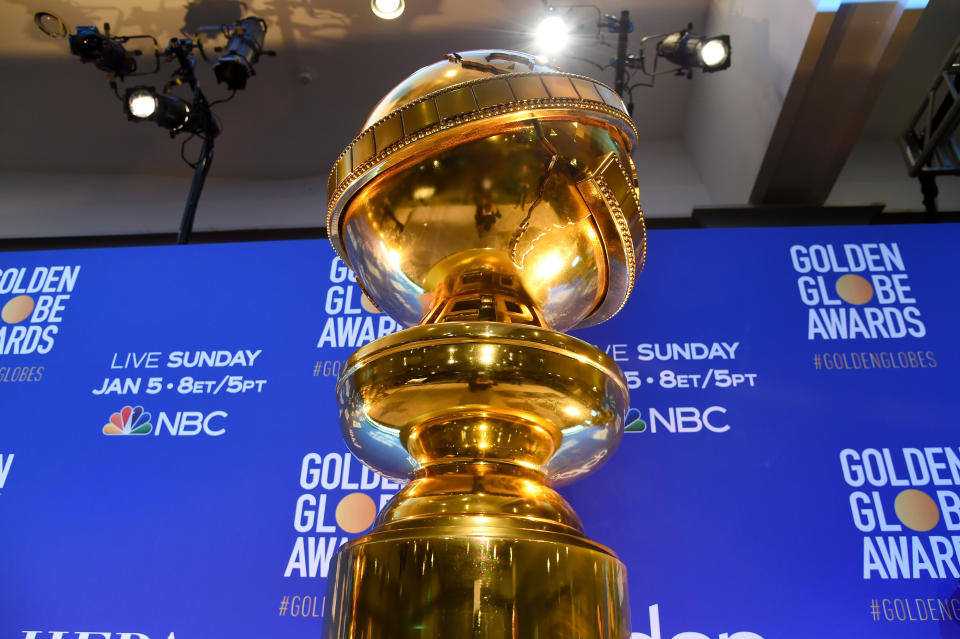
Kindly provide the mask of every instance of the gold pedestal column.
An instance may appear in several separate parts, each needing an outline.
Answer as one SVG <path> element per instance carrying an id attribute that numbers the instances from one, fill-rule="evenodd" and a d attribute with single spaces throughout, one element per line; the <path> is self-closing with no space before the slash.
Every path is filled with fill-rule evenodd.
<path id="1" fill-rule="evenodd" d="M 550 487 L 580 478 L 599 467 L 618 445 L 628 404 L 627 388 L 618 365 L 596 348 L 559 331 L 607 320 L 624 305 L 645 252 L 645 236 L 629 152 L 637 135 L 621 101 L 605 85 L 544 66 L 523 54 L 499 51 L 457 53 L 417 72 L 387 95 L 336 164 L 329 183 L 328 231 L 340 257 L 353 269 L 366 293 L 398 322 L 416 326 L 372 342 L 350 357 L 337 385 L 340 424 L 349 447 L 357 457 L 386 476 L 409 482 L 381 513 L 372 532 L 342 547 L 331 570 L 324 631 L 326 639 L 437 638 L 441 637 L 621 639 L 630 636 L 625 570 L 612 551 L 587 539 L 573 509 Z"/>

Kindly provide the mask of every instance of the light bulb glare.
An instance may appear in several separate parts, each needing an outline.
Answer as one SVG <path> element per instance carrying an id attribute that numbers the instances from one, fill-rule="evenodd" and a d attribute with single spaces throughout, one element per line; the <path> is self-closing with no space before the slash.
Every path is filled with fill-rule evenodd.
<path id="1" fill-rule="evenodd" d="M 128 103 L 130 114 L 138 118 L 145 119 L 154 115 L 157 111 L 158 105 L 156 97 L 153 93 L 145 90 L 139 90 L 132 93 L 129 98 Z"/>
<path id="2" fill-rule="evenodd" d="M 560 16 L 552 15 L 543 19 L 537 28 L 535 36 L 537 47 L 542 51 L 546 53 L 555 53 L 561 51 L 567 44 L 569 37 L 569 30 L 565 21 Z"/>
<path id="3" fill-rule="evenodd" d="M 717 39 L 710 40 L 703 44 L 700 50 L 700 57 L 703 65 L 709 67 L 719 66 L 725 61 L 729 53 L 726 45 L 722 40 Z"/>
<path id="4" fill-rule="evenodd" d="M 382 19 L 389 20 L 399 17 L 403 12 L 405 8 L 405 0 L 371 0 L 371 10 L 376 16 Z"/>

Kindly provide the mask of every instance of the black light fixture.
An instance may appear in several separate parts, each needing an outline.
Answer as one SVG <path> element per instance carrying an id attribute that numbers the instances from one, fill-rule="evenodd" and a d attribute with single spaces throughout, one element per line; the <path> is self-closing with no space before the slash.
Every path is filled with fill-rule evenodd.
<path id="1" fill-rule="evenodd" d="M 656 54 L 686 70 L 699 68 L 706 72 L 715 72 L 728 68 L 731 63 L 731 56 L 730 39 L 728 35 L 723 35 L 709 38 L 691 33 L 692 25 L 688 25 L 688 29 L 670 34 L 657 44 Z"/>
<path id="2" fill-rule="evenodd" d="M 243 90 L 250 76 L 255 75 L 254 67 L 263 51 L 263 47 L 267 26 L 264 20 L 254 17 L 248 17 L 238 22 L 225 51 L 219 58 L 213 67 L 218 83 L 225 83 L 230 90 Z"/>
<path id="3" fill-rule="evenodd" d="M 602 71 L 610 67 L 614 68 L 614 89 L 620 97 L 628 96 L 628 112 L 633 113 L 632 89 L 639 86 L 653 87 L 656 76 L 664 74 L 685 75 L 692 79 L 692 69 L 699 68 L 706 72 L 720 71 L 729 68 L 731 63 L 730 37 L 726 35 L 707 37 L 692 33 L 693 25 L 688 24 L 686 29 L 671 33 L 643 36 L 640 41 L 639 51 L 635 54 L 628 53 L 628 38 L 634 27 L 627 10 L 621 11 L 619 17 L 603 14 L 599 7 L 591 4 L 553 5 L 544 0 L 547 15 L 541 22 L 535 33 L 537 47 L 544 53 L 557 54 L 570 39 L 571 35 L 592 36 L 593 43 L 611 46 L 604 38 L 606 33 L 617 34 L 616 55 L 606 66 L 585 58 L 569 56 L 573 59 L 592 64 Z M 581 31 L 583 25 L 573 26 L 568 19 L 572 13 L 582 9 L 592 9 L 597 15 L 595 27 L 588 34 Z M 653 59 L 648 69 L 645 54 L 651 49 L 646 45 L 650 41 L 655 42 Z M 657 62 L 660 58 L 677 66 L 657 70 Z M 647 80 L 632 81 L 630 70 L 638 70 Z"/>
<path id="4" fill-rule="evenodd" d="M 170 131 L 171 137 L 181 132 L 209 135 L 216 135 L 215 124 L 208 109 L 194 109 L 184 100 L 174 95 L 166 93 L 158 93 L 154 88 L 147 86 L 138 86 L 127 89 L 123 108 L 131 121 L 153 121 L 159 126 Z"/>
<path id="5" fill-rule="evenodd" d="M 213 158 L 214 139 L 222 132 L 210 107 L 232 98 L 236 91 L 244 89 L 261 55 L 276 55 L 262 49 L 268 24 L 258 17 L 249 17 L 239 21 L 233 26 L 226 25 L 198 27 L 195 38 L 172 38 L 162 52 L 154 36 L 118 36 L 111 34 L 109 24 L 105 24 L 102 34 L 96 26 L 77 26 L 76 33 L 68 35 L 66 27 L 60 18 L 50 12 L 38 12 L 33 16 L 37 28 L 51 38 L 68 38 L 70 51 L 84 62 L 93 62 L 96 67 L 108 73 L 111 88 L 124 105 L 124 111 L 131 122 L 152 121 L 175 137 L 182 133 L 190 134 L 181 147 L 181 157 L 194 171 L 194 177 L 181 222 L 177 243 L 187 243 L 201 192 Z M 225 83 L 232 93 L 222 100 L 209 102 L 200 87 L 195 71 L 195 50 L 206 61 L 213 64 L 217 81 Z M 171 78 L 161 92 L 150 86 L 131 86 L 121 97 L 117 84 L 128 76 L 153 74 L 159 71 L 161 61 L 177 62 Z M 127 50 L 123 45 L 136 38 L 146 38 L 152 41 L 156 66 L 151 70 L 139 72 L 136 57 L 143 54 L 138 50 Z M 201 38 L 206 34 L 222 34 L 228 38 L 228 44 L 221 56 L 215 61 L 206 57 Z M 184 145 L 195 136 L 202 140 L 200 155 L 194 163 L 184 156 Z M 180 86 L 189 87 L 191 94 L 189 100 L 171 93 Z"/>
<path id="6" fill-rule="evenodd" d="M 137 65 L 133 55 L 127 52 L 118 40 L 110 37 L 108 22 L 105 26 L 105 33 L 101 33 L 96 26 L 77 26 L 75 34 L 69 34 L 68 39 L 71 53 L 80 57 L 83 62 L 93 62 L 98 69 L 116 74 L 119 78 L 136 72 Z"/>
<path id="7" fill-rule="evenodd" d="M 141 86 L 129 88 L 126 93 L 125 100 L 125 111 L 131 120 L 146 120 L 154 118 L 159 108 L 159 102 L 153 88 Z"/>

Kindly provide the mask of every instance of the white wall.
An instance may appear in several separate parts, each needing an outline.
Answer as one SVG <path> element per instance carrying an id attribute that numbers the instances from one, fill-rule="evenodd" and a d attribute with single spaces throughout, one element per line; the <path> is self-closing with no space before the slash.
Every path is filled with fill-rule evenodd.
<path id="1" fill-rule="evenodd" d="M 655 141 L 641 141 L 633 155 L 638 175 L 640 201 L 646 217 L 690 217 L 693 207 L 713 204 L 692 157 L 680 139 Z"/>
<path id="2" fill-rule="evenodd" d="M 136 176 L 74 173 L 0 172 L 0 238 L 176 232 L 192 180 L 192 172 L 185 167 L 181 176 Z M 326 213 L 326 176 L 285 180 L 227 179 L 217 178 L 215 160 L 197 210 L 194 229 L 198 231 L 308 227 L 324 226 Z M 710 204 L 710 199 L 691 158 L 680 139 L 643 141 L 634 153 L 639 179 L 641 201 L 646 217 L 689 216 L 694 206 Z"/>
<path id="3" fill-rule="evenodd" d="M 709 35 L 730 34 L 733 63 L 729 69 L 713 74 L 695 74 L 693 91 L 686 116 L 685 141 L 709 195 L 716 204 L 743 204 L 748 200 L 816 13 L 815 3 L 809 0 L 712 0 L 705 34 Z"/>
<path id="4" fill-rule="evenodd" d="M 183 177 L 0 172 L 0 236 L 7 238 L 83 235 L 100 235 L 175 232 L 178 228 L 192 179 L 192 171 L 185 168 Z M 326 177 L 289 180 L 225 180 L 210 176 L 202 195 L 195 218 L 195 230 L 247 229 L 321 226 L 325 223 Z"/>

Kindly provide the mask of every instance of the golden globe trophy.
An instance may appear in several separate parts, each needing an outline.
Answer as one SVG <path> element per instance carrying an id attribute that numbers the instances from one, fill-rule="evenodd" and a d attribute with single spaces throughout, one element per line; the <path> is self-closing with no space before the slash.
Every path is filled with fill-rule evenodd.
<path id="1" fill-rule="evenodd" d="M 645 233 L 630 153 L 637 132 L 620 99 L 607 87 L 589 78 L 562 73 L 523 54 L 503 50 L 458 53 L 414 73 L 382 99 L 330 173 L 327 226 L 332 244 L 374 303 L 408 329 L 377 339 L 351 355 L 336 386 L 342 431 L 352 454 L 384 475 L 409 482 L 380 514 L 372 532 L 342 547 L 331 568 L 323 635 L 326 639 L 483 638 L 564 639 L 627 638 L 630 631 L 625 569 L 612 551 L 586 538 L 576 513 L 552 487 L 579 479 L 603 464 L 620 442 L 628 403 L 627 387 L 620 367 L 596 347 L 560 332 L 605 321 L 623 307 L 645 254 Z"/>

